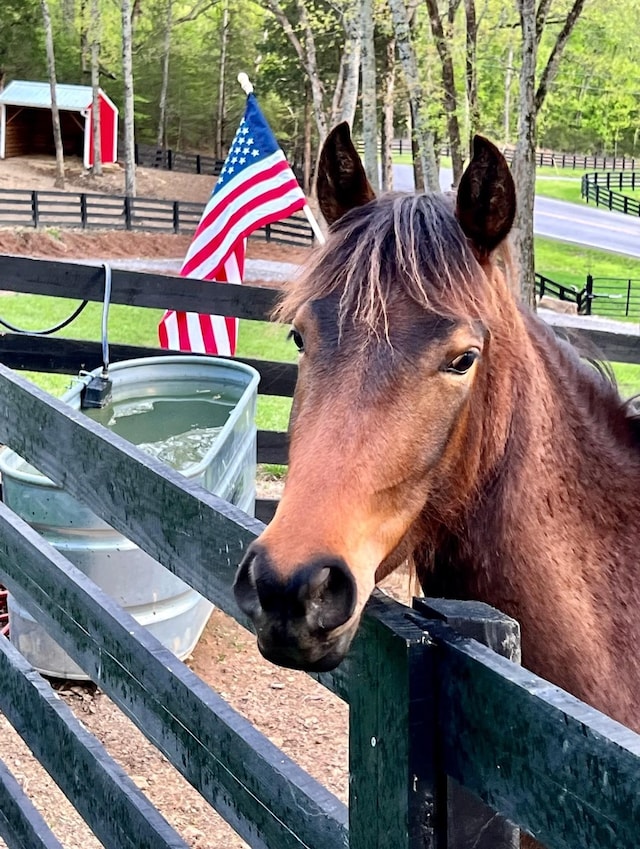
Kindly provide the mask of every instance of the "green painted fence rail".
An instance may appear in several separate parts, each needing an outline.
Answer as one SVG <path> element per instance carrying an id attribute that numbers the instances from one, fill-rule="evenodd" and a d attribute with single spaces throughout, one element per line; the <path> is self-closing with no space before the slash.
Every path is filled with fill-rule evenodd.
<path id="1" fill-rule="evenodd" d="M 496 617 L 482 615 L 472 627 L 464 627 L 472 609 L 458 602 L 416 603 L 415 611 L 377 593 L 371 599 L 349 658 L 335 672 L 316 676 L 350 706 L 350 803 L 348 809 L 265 738 L 18 517 L 0 503 L 0 579 L 204 797 L 254 847 L 325 849 L 343 846 L 353 849 L 455 849 L 464 846 L 464 794 L 455 813 L 447 786 L 452 780 L 555 849 L 615 848 L 636 845 L 640 821 L 640 737 L 459 632 L 460 628 L 490 642 Z M 236 563 L 264 526 L 23 379 L 10 364 L 46 364 L 52 372 L 99 365 L 100 351 L 88 343 L 6 334 L 0 339 L 0 439 L 176 574 L 246 626 L 230 591 Z M 93 738 L 80 728 L 46 682 L 30 670 L 9 644 L 0 644 L 0 707 L 60 784 L 106 847 L 185 846 L 181 838 L 153 809 Z M 0 257 L 0 288 L 63 295 L 65 279 L 73 296 L 102 300 L 98 269 Z M 10 773 L 0 768 L 0 832 L 11 846 L 57 846 Z M 189 280 L 114 272 L 114 301 L 142 306 L 174 294 L 177 308 L 193 299 Z M 210 285 L 200 309 L 220 313 L 217 290 L 226 308 L 255 313 L 259 298 L 266 312 L 273 295 L 261 290 Z M 268 363 L 266 385 L 271 391 L 290 392 L 296 369 Z M 628 336 L 630 358 L 640 359 L 637 337 Z M 493 846 L 476 833 L 477 847 Z M 623 347 L 619 337 L 611 343 L 616 351 Z M 87 795 L 90 783 L 101 790 Z"/>

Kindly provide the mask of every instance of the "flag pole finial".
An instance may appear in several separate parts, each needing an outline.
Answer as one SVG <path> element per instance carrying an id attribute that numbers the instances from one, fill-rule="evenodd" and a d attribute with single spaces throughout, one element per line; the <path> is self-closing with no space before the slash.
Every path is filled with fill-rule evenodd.
<path id="1" fill-rule="evenodd" d="M 254 91 L 253 85 L 251 83 L 247 74 L 243 72 L 240 72 L 237 77 L 238 81 L 242 88 L 244 92 L 248 95 Z"/>

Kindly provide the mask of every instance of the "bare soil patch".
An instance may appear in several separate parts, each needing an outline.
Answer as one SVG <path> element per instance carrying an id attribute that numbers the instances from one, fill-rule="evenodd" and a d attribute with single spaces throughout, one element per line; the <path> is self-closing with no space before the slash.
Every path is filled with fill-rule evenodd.
<path id="1" fill-rule="evenodd" d="M 348 719 L 346 706 L 305 675 L 277 668 L 261 659 L 252 636 L 220 611 L 215 611 L 188 663 L 192 670 L 312 775 L 345 802 L 348 794 Z M 201 849 L 236 849 L 245 845 L 101 691 L 92 685 L 57 683 L 60 695 L 92 733 L 96 735 L 142 790 L 191 846 Z M 190 237 L 118 232 L 89 233 L 74 231 L 43 232 L 27 230 L 0 230 L 0 253 L 57 258 L 184 257 Z M 4 718 L 0 716 L 0 755 L 22 784 L 65 846 L 92 849 L 99 845 Z M 204 201 L 211 190 L 212 178 L 139 169 L 139 193 L 151 196 Z M 30 159 L 0 161 L 0 188 L 37 188 L 53 182 L 51 162 Z M 249 257 L 289 262 L 304 262 L 309 250 L 270 244 L 251 238 L 248 250 Z M 409 597 L 409 580 L 405 574 L 395 576 L 389 585 L 394 596 Z M 120 191 L 122 173 L 116 169 L 106 174 L 96 191 L 104 191 L 107 184 Z M 69 168 L 68 189 L 84 185 L 90 178 Z"/>

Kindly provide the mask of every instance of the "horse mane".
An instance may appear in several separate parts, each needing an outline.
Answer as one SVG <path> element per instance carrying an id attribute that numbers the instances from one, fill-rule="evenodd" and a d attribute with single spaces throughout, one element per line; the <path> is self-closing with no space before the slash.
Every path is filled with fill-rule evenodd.
<path id="1" fill-rule="evenodd" d="M 499 300 L 506 292 L 498 292 L 487 280 L 455 216 L 451 199 L 443 194 L 419 195 L 388 193 L 363 206 L 350 210 L 332 226 L 326 245 L 314 254 L 304 271 L 277 307 L 274 316 L 277 321 L 292 321 L 302 304 L 340 292 L 339 326 L 342 330 L 347 319 L 366 328 L 370 335 L 388 338 L 388 309 L 400 291 L 422 309 L 453 319 L 481 320 L 485 323 L 499 310 Z"/>

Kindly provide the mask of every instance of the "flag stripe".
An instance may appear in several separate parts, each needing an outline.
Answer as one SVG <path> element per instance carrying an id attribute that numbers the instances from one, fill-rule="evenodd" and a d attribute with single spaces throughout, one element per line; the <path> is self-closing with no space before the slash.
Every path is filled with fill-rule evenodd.
<path id="1" fill-rule="evenodd" d="M 254 94 L 249 94 L 245 114 L 237 131 L 220 175 L 205 209 L 182 266 L 181 275 L 237 284 L 243 281 L 246 239 L 255 229 L 290 215 L 304 206 L 307 201 L 258 106 Z M 164 313 L 159 326 L 159 339 L 162 347 L 189 351 L 227 355 L 234 355 L 237 341 L 238 318 L 179 312 L 169 309 Z"/>

